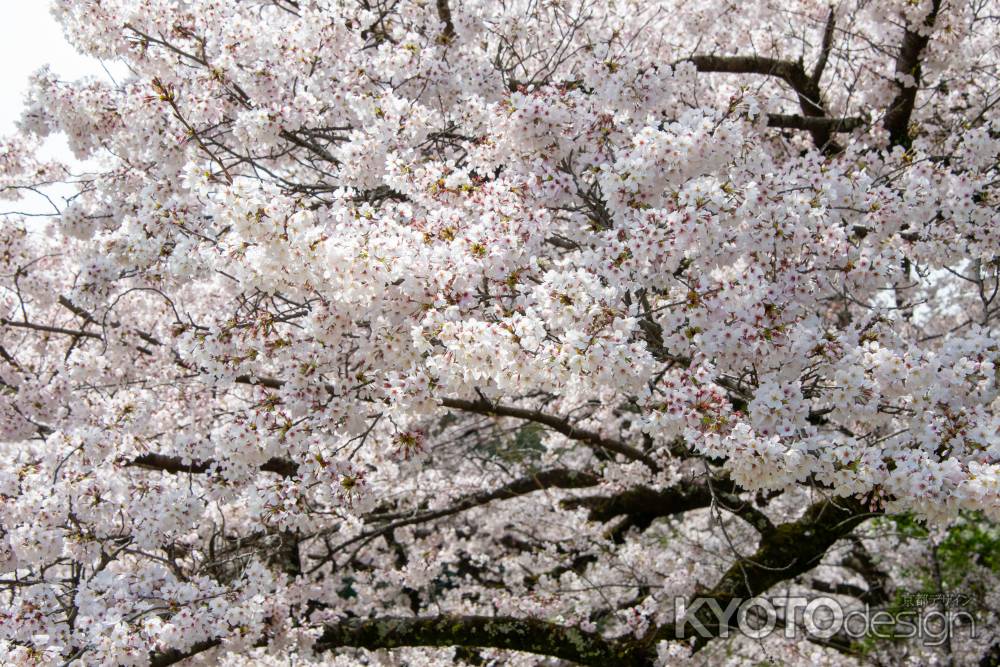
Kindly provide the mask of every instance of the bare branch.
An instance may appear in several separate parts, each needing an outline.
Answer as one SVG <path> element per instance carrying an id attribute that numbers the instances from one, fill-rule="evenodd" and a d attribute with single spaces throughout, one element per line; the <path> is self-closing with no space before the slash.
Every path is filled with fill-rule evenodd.
<path id="1" fill-rule="evenodd" d="M 835 8 L 831 8 L 825 27 L 822 41 L 820 55 L 812 71 L 811 79 L 814 85 L 818 87 L 829 58 L 832 47 L 836 24 L 835 12 Z"/>
<path id="2" fill-rule="evenodd" d="M 159 653 L 155 653 L 150 656 L 150 667 L 168 667 L 194 656 L 216 647 L 222 642 L 217 639 L 212 639 L 196 643 L 196 644 L 185 650 L 181 650 L 173 649 Z"/>
<path id="3" fill-rule="evenodd" d="M 818 81 L 808 76 L 801 63 L 764 57 L 695 55 L 687 60 L 693 63 L 699 72 L 708 72 L 738 74 L 754 74 L 778 77 L 786 82 L 796 94 L 804 117 L 827 119 L 827 113 L 824 107 Z M 840 148 L 831 143 L 832 129 L 829 125 L 821 124 L 808 127 L 803 124 L 802 129 L 809 130 L 817 147 L 828 152 L 838 152 Z"/>
<path id="4" fill-rule="evenodd" d="M 409 514 L 390 514 L 365 518 L 369 520 L 391 520 L 389 523 L 364 532 L 339 545 L 338 550 L 350 545 L 384 535 L 402 527 L 426 522 L 460 513 L 469 509 L 487 504 L 495 500 L 504 500 L 550 488 L 580 488 L 597 485 L 600 480 L 593 475 L 579 471 L 560 468 L 529 474 L 496 489 L 472 494 L 460 499 L 446 508 Z"/>
<path id="5" fill-rule="evenodd" d="M 782 524 L 763 534 L 757 549 L 752 556 L 740 559 L 727 570 L 713 588 L 699 596 L 715 598 L 724 608 L 734 599 L 748 599 L 763 593 L 775 585 L 809 571 L 818 565 L 833 544 L 848 535 L 865 520 L 878 514 L 867 509 L 863 502 L 853 498 L 823 499 L 808 507 L 800 519 Z M 686 626 L 676 627 L 672 624 L 666 624 L 650 634 L 647 641 L 683 639 L 692 628 Z M 699 616 L 699 620 L 710 633 L 716 634 L 722 631 L 721 625 L 709 615 Z M 697 646 L 703 646 L 708 640 L 699 636 L 695 638 Z"/>
<path id="6" fill-rule="evenodd" d="M 156 454 L 145 454 L 128 461 L 125 465 L 129 467 L 136 467 L 176 474 L 190 473 L 195 474 L 203 474 L 209 471 L 215 463 L 211 461 L 193 461 L 186 463 L 181 457 Z M 295 463 L 286 459 L 272 458 L 259 467 L 261 471 L 276 473 L 284 477 L 291 477 L 297 474 L 298 468 Z"/>
<path id="7" fill-rule="evenodd" d="M 901 145 L 908 148 L 911 141 L 909 129 L 910 120 L 915 104 L 917 91 L 921 80 L 921 56 L 930 39 L 930 33 L 941 7 L 941 0 L 932 0 L 932 7 L 924 21 L 922 31 L 906 28 L 895 66 L 897 94 L 890 105 L 884 119 L 884 126 L 889 133 L 891 146 Z M 903 77 L 912 77 L 913 85 L 904 82 Z"/>
<path id="8" fill-rule="evenodd" d="M 571 439 L 581 441 L 600 449 L 619 454 L 630 460 L 642 462 L 653 471 L 658 471 L 659 467 L 650 456 L 624 443 L 604 437 L 597 433 L 575 427 L 566 419 L 544 413 L 540 411 L 501 405 L 484 400 L 469 401 L 461 399 L 446 398 L 441 401 L 443 406 L 484 415 L 512 417 L 545 425 Z"/>
<path id="9" fill-rule="evenodd" d="M 809 116 L 778 114 L 768 114 L 767 119 L 768 126 L 777 128 L 806 130 L 812 132 L 825 132 L 829 133 L 844 132 L 849 132 L 864 126 L 865 122 L 862 118 L 854 117 L 848 117 L 832 118 Z"/>
<path id="10" fill-rule="evenodd" d="M 316 644 L 316 650 L 327 650 L 340 647 L 358 647 L 372 650 L 408 646 L 451 647 L 458 646 L 505 649 L 555 657 L 585 665 L 604 667 L 608 665 L 645 667 L 653 664 L 653 657 L 632 641 L 608 641 L 597 634 L 585 632 L 576 628 L 534 619 L 498 617 L 444 615 L 439 617 L 351 619 L 326 627 Z"/>
<path id="11" fill-rule="evenodd" d="M 442 35 L 443 39 L 446 43 L 451 41 L 455 36 L 455 31 L 450 7 L 449 0 L 436 0 L 436 5 L 438 14 L 440 21 L 445 25 Z"/>

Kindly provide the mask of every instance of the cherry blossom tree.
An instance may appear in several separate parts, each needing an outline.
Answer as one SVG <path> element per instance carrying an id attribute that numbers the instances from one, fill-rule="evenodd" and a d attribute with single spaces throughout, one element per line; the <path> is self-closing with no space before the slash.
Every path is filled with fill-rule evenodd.
<path id="1" fill-rule="evenodd" d="M 995 664 L 1000 658 L 1000 332 L 1000 5 L 994 0 L 754 0 L 738 3 L 715 0 L 56 0 L 53 10 L 78 50 L 128 68 L 123 79 L 64 81 L 47 69 L 35 75 L 18 132 L 0 147 L 0 188 L 6 200 L 0 251 L 0 663 L 18 665 L 441 665 L 868 664 Z M 963 595 L 976 627 L 958 627 L 938 643 L 820 634 L 779 613 L 779 631 L 753 640 L 702 605 L 691 619 L 677 612 L 706 598 L 721 607 L 757 596 L 828 595 L 851 605 L 890 609 L 910 592 Z M 79 164 L 39 158 L 42 140 L 64 132 Z M 26 196 L 46 202 L 42 216 L 19 213 Z"/>

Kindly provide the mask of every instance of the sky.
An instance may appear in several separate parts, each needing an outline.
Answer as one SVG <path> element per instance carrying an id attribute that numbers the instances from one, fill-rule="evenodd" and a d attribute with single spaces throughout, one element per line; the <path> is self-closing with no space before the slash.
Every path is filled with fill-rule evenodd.
<path id="1" fill-rule="evenodd" d="M 9 134 L 15 131 L 15 121 L 19 118 L 29 76 L 47 63 L 53 70 L 60 78 L 73 79 L 90 74 L 105 76 L 99 61 L 77 53 L 65 40 L 61 28 L 49 12 L 50 2 L 46 0 L 0 0 L 0 14 L 4 19 L 0 24 L 0 61 L 5 65 L 0 70 L 0 134 Z"/>
<path id="2" fill-rule="evenodd" d="M 45 65 L 50 65 L 54 73 L 61 79 L 73 80 L 88 75 L 108 77 L 100 61 L 76 52 L 64 38 L 62 28 L 51 15 L 49 0 L 0 0 L 0 14 L 4 20 L 0 22 L 0 60 L 4 65 L 0 70 L 0 137 L 17 132 L 15 123 L 20 117 L 30 75 Z M 78 166 L 61 136 L 53 136 L 46 140 L 41 152 L 43 156 L 57 158 Z M 50 211 L 50 207 L 36 197 L 28 196 L 13 207 L 20 211 L 31 212 Z M 0 205 L 0 212 L 6 212 L 10 207 Z"/>

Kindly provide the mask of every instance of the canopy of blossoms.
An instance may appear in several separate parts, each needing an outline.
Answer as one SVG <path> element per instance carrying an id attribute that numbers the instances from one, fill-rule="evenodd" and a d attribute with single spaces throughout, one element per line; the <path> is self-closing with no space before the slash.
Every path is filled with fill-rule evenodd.
<path id="1" fill-rule="evenodd" d="M 331 665 L 748 664 L 771 658 L 789 664 L 984 664 L 1000 655 L 1000 401 L 1000 282 L 1000 4 L 995 0 L 755 0 L 739 3 L 717 0 L 57 0 L 53 10 L 78 50 L 125 66 L 125 78 L 64 81 L 47 69 L 35 75 L 18 134 L 0 140 L 0 450 L 0 663 L 17 665 L 324 664 Z M 903 590 L 973 593 L 977 632 L 934 646 L 781 633 L 753 642 L 716 622 L 707 637 L 676 621 L 678 600 L 730 601 L 779 592 L 821 591 L 857 604 L 891 606 Z M 83 168 L 37 157 L 43 139 L 62 132 Z M 24 197 L 47 198 L 43 217 L 17 213 Z"/>

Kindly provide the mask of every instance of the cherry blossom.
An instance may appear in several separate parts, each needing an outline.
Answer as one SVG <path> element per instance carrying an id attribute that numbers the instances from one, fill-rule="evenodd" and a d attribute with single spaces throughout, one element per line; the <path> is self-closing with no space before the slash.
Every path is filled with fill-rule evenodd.
<path id="1" fill-rule="evenodd" d="M 540 664 L 548 658 L 593 665 L 754 664 L 989 664 L 1000 655 L 1000 371 L 1000 224 L 999 6 L 993 1 L 692 2 L 262 0 L 56 0 L 52 10 L 79 51 L 124 65 L 124 79 L 65 81 L 48 68 L 34 75 L 17 135 L 0 139 L 0 509 L 0 663 L 21 665 Z M 856 607 L 893 608 L 909 592 L 963 595 L 976 623 L 935 644 L 778 632 L 756 641 L 717 623 L 706 638 L 677 623 L 678 600 L 831 594 Z M 38 157 L 42 140 L 61 133 L 84 168 Z M 19 212 L 19 201 L 38 196 L 50 210 L 38 217 Z"/>

